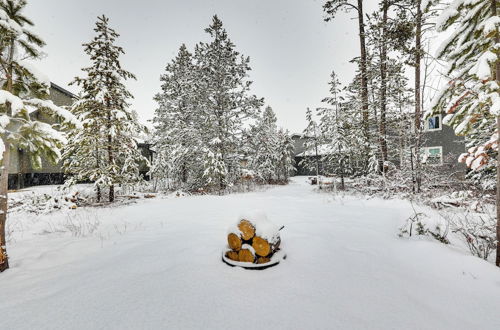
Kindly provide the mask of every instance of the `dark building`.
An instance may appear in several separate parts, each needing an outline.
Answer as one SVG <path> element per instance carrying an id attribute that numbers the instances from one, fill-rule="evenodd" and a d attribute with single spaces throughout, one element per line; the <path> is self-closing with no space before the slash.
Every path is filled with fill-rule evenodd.
<path id="1" fill-rule="evenodd" d="M 459 156 L 466 151 L 465 148 L 465 138 L 460 136 L 456 136 L 453 128 L 442 124 L 443 115 L 438 115 L 429 118 L 424 123 L 424 131 L 422 145 L 422 156 L 424 162 L 430 166 L 434 166 L 439 170 L 450 175 L 463 176 L 466 172 L 466 166 L 458 161 Z"/>
<path id="2" fill-rule="evenodd" d="M 313 137 L 307 137 L 300 134 L 292 134 L 291 138 L 292 138 L 294 145 L 294 151 L 295 169 L 296 167 L 295 175 L 317 175 L 315 166 L 311 167 L 308 167 L 303 164 L 304 159 L 308 159 L 308 164 L 318 165 L 320 175 L 327 175 L 328 173 L 332 173 L 333 170 L 329 164 L 325 164 L 322 160 L 323 156 L 325 156 L 329 153 L 327 145 L 322 145 L 318 146 L 317 153 L 315 147 L 314 150 L 307 150 L 304 144 Z"/>
<path id="3" fill-rule="evenodd" d="M 422 162 L 436 170 L 451 177 L 462 178 L 466 172 L 466 166 L 458 161 L 459 156 L 465 152 L 465 138 L 455 135 L 453 128 L 442 124 L 443 115 L 438 115 L 425 120 L 421 146 Z M 291 137 L 294 143 L 294 154 L 296 165 L 296 175 L 316 175 L 316 170 L 301 165 L 301 161 L 307 158 L 314 162 L 316 157 L 320 159 L 328 153 L 328 149 L 323 146 L 318 146 L 318 156 L 316 156 L 315 150 L 306 150 L 304 143 L 312 137 L 306 137 L 301 134 L 292 134 Z M 330 164 L 323 164 L 320 160 L 319 165 L 320 175 L 326 175 L 330 173 L 335 173 L 335 169 L 331 168 Z"/>
<path id="4" fill-rule="evenodd" d="M 9 189 L 20 189 L 31 186 L 42 185 L 60 184 L 64 183 L 65 177 L 62 168 L 61 163 L 54 164 L 42 157 L 42 166 L 39 168 L 35 168 L 32 163 L 28 153 L 20 148 L 12 149 L 9 167 Z M 77 96 L 63 88 L 51 82 L 50 94 L 49 99 L 58 106 L 63 107 L 69 107 L 77 100 Z M 150 144 L 146 143 L 139 143 L 138 146 L 143 156 L 152 162 L 153 154 Z M 35 119 L 50 124 L 54 124 L 54 118 L 46 116 L 41 112 L 35 111 L 29 115 Z M 141 174 L 147 179 L 147 174 L 149 171 L 149 167 L 147 163 L 143 163 L 140 167 Z"/>

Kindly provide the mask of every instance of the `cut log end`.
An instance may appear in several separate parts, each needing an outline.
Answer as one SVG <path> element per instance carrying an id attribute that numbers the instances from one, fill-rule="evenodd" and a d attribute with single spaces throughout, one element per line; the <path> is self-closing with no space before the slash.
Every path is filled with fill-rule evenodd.
<path id="1" fill-rule="evenodd" d="M 255 228 L 252 224 L 252 223 L 247 220 L 241 220 L 239 224 L 238 225 L 239 230 L 241 231 L 243 240 L 247 241 L 251 239 L 255 236 Z"/>
<path id="2" fill-rule="evenodd" d="M 239 251 L 240 250 L 242 245 L 242 241 L 240 237 L 237 234 L 231 233 L 228 236 L 228 244 L 231 249 L 235 251 Z"/>
<path id="3" fill-rule="evenodd" d="M 239 261 L 239 256 L 238 252 L 233 251 L 230 251 L 226 252 L 226 257 L 234 261 Z"/>
<path id="4" fill-rule="evenodd" d="M 266 257 L 259 257 L 258 259 L 257 257 L 256 264 L 263 264 L 267 263 L 271 261 L 271 259 Z"/>
<path id="5" fill-rule="evenodd" d="M 239 261 L 242 262 L 247 262 L 252 263 L 255 261 L 255 257 L 253 253 L 248 249 L 241 249 L 238 253 Z"/>
<path id="6" fill-rule="evenodd" d="M 253 240 L 252 246 L 254 249 L 256 254 L 261 257 L 265 257 L 269 255 L 271 252 L 271 246 L 268 241 L 258 236 L 255 236 Z"/>

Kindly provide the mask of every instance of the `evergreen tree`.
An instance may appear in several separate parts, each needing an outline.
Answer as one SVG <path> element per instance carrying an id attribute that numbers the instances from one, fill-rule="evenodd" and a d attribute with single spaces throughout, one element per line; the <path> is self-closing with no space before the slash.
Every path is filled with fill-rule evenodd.
<path id="1" fill-rule="evenodd" d="M 168 159 L 169 166 L 156 165 L 152 168 L 156 171 L 169 170 L 168 176 L 175 186 L 190 189 L 205 189 L 222 191 L 239 180 L 241 176 L 241 164 L 245 156 L 243 142 L 245 127 L 248 120 L 257 118 L 264 100 L 250 94 L 251 83 L 248 79 L 249 65 L 249 58 L 238 53 L 218 17 L 214 16 L 211 24 L 206 30 L 212 40 L 197 44 L 192 55 L 185 46 L 181 46 L 177 57 L 167 65 L 165 74 L 161 76 L 162 90 L 155 98 L 159 106 L 156 111 L 154 120 L 156 133 L 155 148 L 162 155 L 156 159 Z"/>
<path id="2" fill-rule="evenodd" d="M 304 156 L 299 165 L 303 166 L 310 170 L 315 171 L 317 177 L 321 171 L 320 165 L 321 151 L 324 150 L 320 150 L 321 144 L 324 140 L 322 136 L 320 131 L 319 126 L 315 120 L 314 120 L 312 111 L 307 107 L 306 113 L 306 117 L 307 125 L 303 132 L 303 138 L 305 138 L 304 147 L 305 147 Z"/>
<path id="3" fill-rule="evenodd" d="M 294 155 L 294 144 L 289 131 L 279 128 L 277 134 L 278 148 L 277 153 L 278 157 L 276 166 L 275 167 L 276 175 L 278 182 L 286 183 L 291 175 L 295 171 L 294 162 L 295 164 Z"/>
<path id="4" fill-rule="evenodd" d="M 345 189 L 344 178 L 347 173 L 347 163 L 351 148 L 356 146 L 352 143 L 356 140 L 351 136 L 350 126 L 351 119 L 343 104 L 343 99 L 341 96 L 341 86 L 336 74 L 333 71 L 331 75 L 330 88 L 330 95 L 321 101 L 331 106 L 331 108 L 320 108 L 317 114 L 321 117 L 319 126 L 323 137 L 328 147 L 329 153 L 322 156 L 322 162 L 333 165 L 333 170 L 331 174 L 339 175 L 341 179 L 341 189 Z"/>
<path id="5" fill-rule="evenodd" d="M 499 5 L 497 0 L 479 0 L 475 1 L 457 0 L 447 6 L 440 17 L 437 24 L 438 31 L 453 29 L 451 36 L 444 42 L 438 53 L 439 57 L 449 62 L 449 66 L 446 73 L 451 79 L 435 99 L 432 109 L 428 112 L 427 116 L 440 113 L 444 110 L 447 114 L 443 120 L 444 123 L 453 126 L 457 135 L 469 135 L 474 134 L 476 130 L 486 128 L 476 123 L 490 123 L 489 132 L 496 132 L 485 139 L 469 150 L 468 154 L 463 155 L 460 159 L 474 170 L 479 169 L 488 163 L 488 149 L 498 150 L 500 143 L 500 55 L 498 48 L 500 41 L 499 27 L 500 23 L 499 14 Z M 500 267 L 500 172 L 497 164 L 497 249 L 496 265 Z M 500 165 L 500 153 L 497 152 L 498 161 Z"/>
<path id="6" fill-rule="evenodd" d="M 414 95 L 413 104 L 414 108 L 413 121 L 413 134 L 411 143 L 412 153 L 412 165 L 413 191 L 418 193 L 421 189 L 422 181 L 422 172 L 421 147 L 423 135 L 423 123 L 422 118 L 423 110 L 423 94 L 426 88 L 425 83 L 426 76 L 422 77 L 422 61 L 426 56 L 423 45 L 425 41 L 425 32 L 430 30 L 431 18 L 435 13 L 430 9 L 440 0 L 403 0 L 398 2 L 398 29 L 396 35 L 403 36 L 393 44 L 408 55 L 408 64 L 414 68 L 414 84 L 413 89 Z M 408 46 L 408 36 L 413 39 L 413 43 Z"/>
<path id="7" fill-rule="evenodd" d="M 271 107 L 267 106 L 265 109 L 262 116 L 252 130 L 251 130 L 253 150 L 250 159 L 250 168 L 255 171 L 258 177 L 265 182 L 271 183 L 278 178 L 278 163 L 281 155 L 279 153 L 279 145 L 277 123 L 277 119 L 275 114 Z"/>
<path id="8" fill-rule="evenodd" d="M 69 142 L 64 154 L 64 169 L 73 175 L 70 184 L 82 180 L 93 180 L 96 187 L 99 201 L 101 188 L 109 187 L 109 201 L 113 202 L 115 198 L 115 185 L 132 183 L 140 180 L 139 169 L 140 162 L 147 162 L 138 149 L 135 138 L 144 127 L 139 124 L 135 112 L 130 110 L 127 102 L 132 96 L 125 86 L 124 81 L 128 79 L 135 79 L 134 75 L 122 68 L 119 57 L 125 53 L 122 47 L 115 45 L 116 39 L 120 36 L 109 25 L 109 19 L 103 15 L 97 19 L 95 30 L 96 35 L 91 42 L 83 44 L 85 53 L 89 55 L 92 65 L 81 70 L 87 74 L 83 77 L 77 77 L 74 82 L 82 88 L 81 99 L 73 106 L 73 111 L 83 123 L 83 130 L 75 131 L 70 135 Z"/>
<path id="9" fill-rule="evenodd" d="M 197 94 L 201 92 L 197 84 L 198 69 L 194 64 L 192 54 L 187 50 L 186 46 L 182 45 L 175 59 L 167 65 L 165 72 L 160 79 L 162 83 L 162 91 L 156 95 L 155 99 L 159 106 L 155 112 L 154 122 L 156 134 L 154 139 L 157 155 L 153 168 L 154 176 L 168 178 L 177 186 L 189 189 L 197 188 L 201 186 L 200 180 L 203 170 L 199 163 L 203 144 L 202 135 L 202 129 L 204 125 L 204 118 L 199 115 L 199 110 L 196 103 L 199 98 Z"/>
<path id="10" fill-rule="evenodd" d="M 412 124 L 414 120 L 412 108 L 413 104 L 413 90 L 409 86 L 409 80 L 406 75 L 403 62 L 399 59 L 389 59 L 388 64 L 388 92 L 387 96 L 388 106 L 388 126 L 389 128 L 387 141 L 388 143 L 388 158 L 398 164 L 400 170 L 411 176 L 415 174 L 411 169 L 411 149 L 415 140 L 412 130 Z"/>
<path id="11" fill-rule="evenodd" d="M 363 116 L 361 102 L 359 95 L 360 91 L 359 78 L 359 73 L 348 86 L 343 90 L 344 100 L 341 104 L 342 117 L 347 119 L 347 125 L 345 131 L 348 136 L 350 146 L 349 155 L 349 163 L 350 171 L 356 175 L 364 175 L 375 169 L 370 164 L 378 166 L 377 153 L 378 148 L 375 141 L 370 141 L 369 145 L 368 164 L 366 164 L 366 149 L 366 142 L 363 137 Z M 368 81 L 370 86 L 369 100 L 370 98 L 370 113 L 375 113 L 369 118 L 370 128 L 372 130 L 376 129 L 377 123 L 373 120 L 376 119 L 375 108 L 376 101 L 374 95 L 374 82 L 375 78 L 373 74 L 377 70 L 368 70 Z"/>
<path id="12" fill-rule="evenodd" d="M 359 67 L 360 72 L 359 79 L 355 82 L 359 84 L 359 94 L 361 99 L 362 119 L 361 125 L 363 129 L 362 132 L 364 140 L 364 144 L 363 148 L 364 152 L 362 155 L 365 169 L 367 167 L 370 156 L 370 134 L 369 111 L 368 68 L 367 67 L 369 62 L 366 45 L 365 21 L 363 5 L 363 0 L 329 0 L 324 3 L 323 9 L 328 15 L 325 20 L 328 21 L 333 20 L 338 11 L 343 10 L 347 12 L 354 10 L 357 14 L 360 46 Z"/>
<path id="13" fill-rule="evenodd" d="M 40 59 L 40 49 L 44 44 L 43 40 L 30 31 L 27 27 L 35 24 L 23 14 L 26 4 L 25 0 L 0 0 L 0 132 L 1 136 L 0 145 L 0 163 L 1 167 L 0 186 L 0 272 L 9 268 L 6 246 L 5 228 L 6 224 L 8 207 L 8 182 L 10 155 L 13 148 L 19 148 L 28 152 L 31 156 L 34 167 L 40 167 L 42 154 L 50 161 L 57 162 L 60 156 L 60 149 L 67 139 L 56 129 L 79 125 L 78 120 L 68 111 L 56 106 L 52 102 L 47 100 L 49 93 L 50 81 L 39 72 L 26 59 Z M 57 118 L 62 123 L 51 125 L 37 121 L 32 113 L 38 111 Z"/>
<path id="14" fill-rule="evenodd" d="M 251 81 L 247 80 L 250 59 L 236 51 L 235 46 L 229 38 L 219 18 L 214 16 L 211 24 L 205 31 L 211 36 L 211 42 L 201 42 L 196 46 L 194 58 L 199 72 L 198 81 L 199 86 L 197 106 L 197 116 L 204 119 L 202 137 L 204 144 L 204 149 L 209 155 L 208 160 L 204 162 L 204 177 L 208 185 L 221 191 L 229 184 L 239 179 L 240 174 L 241 154 L 239 150 L 239 145 L 243 135 L 245 121 L 250 118 L 256 118 L 264 100 L 250 94 Z"/>

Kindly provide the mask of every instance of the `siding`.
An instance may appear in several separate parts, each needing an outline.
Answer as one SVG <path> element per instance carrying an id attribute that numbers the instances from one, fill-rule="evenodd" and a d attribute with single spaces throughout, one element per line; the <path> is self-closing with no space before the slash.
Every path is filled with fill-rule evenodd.
<path id="1" fill-rule="evenodd" d="M 54 183 L 59 181 L 62 177 L 60 164 L 55 164 L 42 157 L 42 168 L 33 168 L 30 158 L 28 153 L 14 146 L 12 149 L 9 167 L 9 189 L 18 189 L 28 185 L 47 183 Z M 51 85 L 49 99 L 59 106 L 71 106 L 76 97 L 55 84 Z M 55 119 L 39 111 L 36 111 L 30 115 L 35 119 L 51 124 L 56 123 Z"/>
<path id="2" fill-rule="evenodd" d="M 424 131 L 423 138 L 422 147 L 435 147 L 440 146 L 442 147 L 443 165 L 437 167 L 450 174 L 455 173 L 461 176 L 466 173 L 466 166 L 463 164 L 458 162 L 458 157 L 465 152 L 465 141 L 464 137 L 456 136 L 453 129 L 447 125 L 442 125 L 442 129 L 434 131 Z"/>

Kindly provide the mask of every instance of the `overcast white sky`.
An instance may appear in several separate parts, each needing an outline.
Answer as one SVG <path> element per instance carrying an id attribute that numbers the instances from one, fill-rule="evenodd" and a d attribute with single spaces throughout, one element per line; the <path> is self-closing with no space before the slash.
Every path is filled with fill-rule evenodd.
<path id="1" fill-rule="evenodd" d="M 250 77 L 254 82 L 253 91 L 276 111 L 280 125 L 294 132 L 302 131 L 304 127 L 305 109 L 319 106 L 321 99 L 328 94 L 328 81 L 331 70 L 335 69 L 345 83 L 353 78 L 354 66 L 348 61 L 359 53 L 355 14 L 340 13 L 335 21 L 327 23 L 323 21 L 322 0 L 110 0 L 29 0 L 26 13 L 35 23 L 35 30 L 48 43 L 44 50 L 48 56 L 38 66 L 56 83 L 76 93 L 75 87 L 67 85 L 75 76 L 80 74 L 80 68 L 89 65 L 87 56 L 83 52 L 82 43 L 91 40 L 97 15 L 106 14 L 110 19 L 111 25 L 121 36 L 118 42 L 127 52 L 121 59 L 124 67 L 135 74 L 139 80 L 127 84 L 135 97 L 132 103 L 143 123 L 152 118 L 156 105 L 152 98 L 160 89 L 159 77 L 165 66 L 175 55 L 182 42 L 192 49 L 196 43 L 207 38 L 204 28 L 209 25 L 214 14 L 219 15 L 238 50 L 252 59 Z M 368 0 L 365 5 L 368 11 L 376 9 L 376 1 Z"/>

